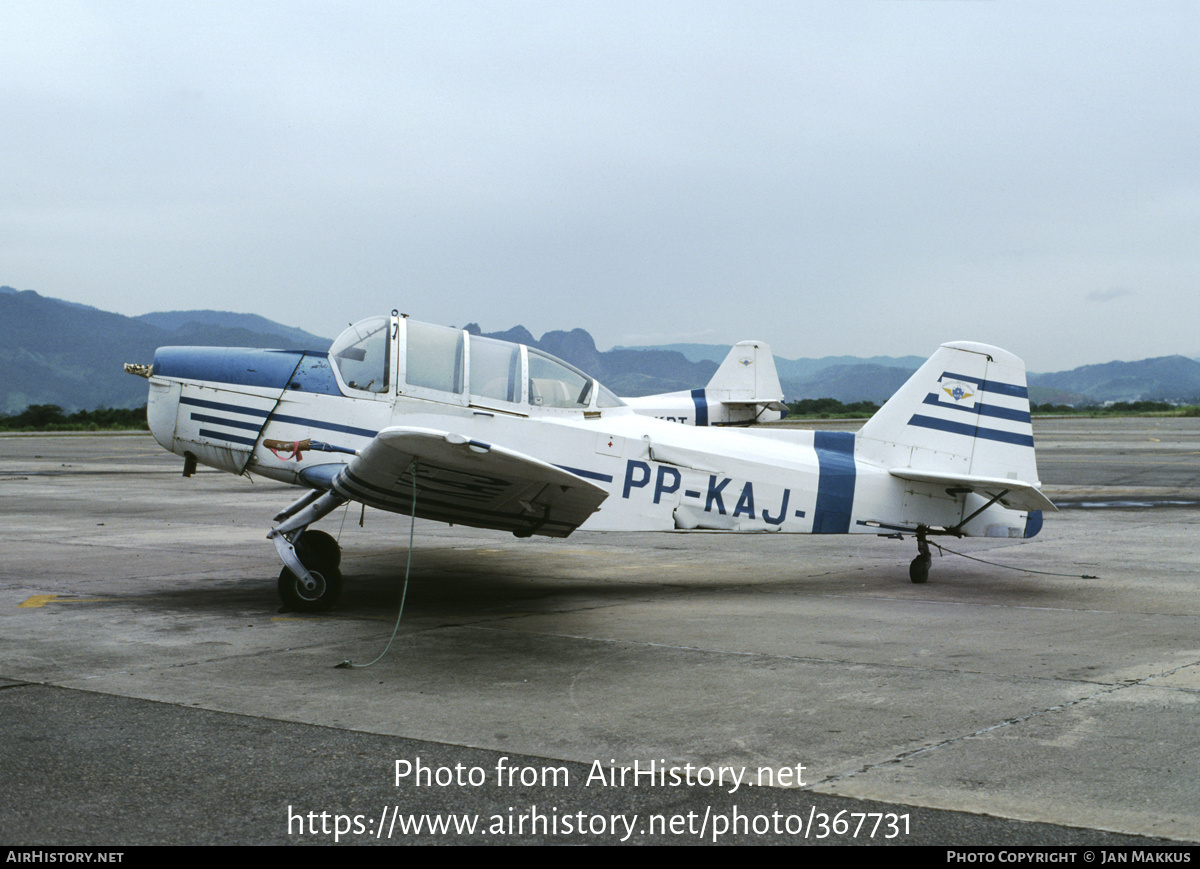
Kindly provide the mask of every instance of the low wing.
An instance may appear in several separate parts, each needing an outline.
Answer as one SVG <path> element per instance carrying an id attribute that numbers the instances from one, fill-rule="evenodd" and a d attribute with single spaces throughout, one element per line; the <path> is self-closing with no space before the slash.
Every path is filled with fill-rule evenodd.
<path id="1" fill-rule="evenodd" d="M 384 428 L 333 480 L 333 489 L 341 496 L 383 510 L 408 514 L 412 511 L 414 475 L 416 480 L 416 515 L 449 523 L 511 531 L 519 537 L 534 534 L 565 538 L 597 510 L 609 493 L 586 479 L 528 455 L 449 432 L 409 427 Z"/>
<path id="2" fill-rule="evenodd" d="M 895 468 L 888 471 L 892 476 L 909 481 L 942 485 L 972 491 L 991 498 L 996 497 L 999 503 L 1006 508 L 1029 511 L 1045 510 L 1057 511 L 1056 507 L 1034 484 L 1018 480 L 1003 478 L 940 472 L 923 471 L 909 468 Z"/>

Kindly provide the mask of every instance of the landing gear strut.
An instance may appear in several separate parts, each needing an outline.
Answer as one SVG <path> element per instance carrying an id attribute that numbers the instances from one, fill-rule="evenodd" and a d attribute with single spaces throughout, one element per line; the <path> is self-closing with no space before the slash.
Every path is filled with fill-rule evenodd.
<path id="1" fill-rule="evenodd" d="M 918 555 L 911 563 L 909 568 L 910 580 L 915 584 L 927 583 L 932 558 L 927 540 L 927 529 L 922 527 L 917 530 Z"/>

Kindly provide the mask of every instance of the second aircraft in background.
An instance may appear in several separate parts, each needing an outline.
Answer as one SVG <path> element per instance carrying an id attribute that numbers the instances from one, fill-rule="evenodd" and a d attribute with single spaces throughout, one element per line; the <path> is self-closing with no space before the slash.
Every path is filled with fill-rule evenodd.
<path id="1" fill-rule="evenodd" d="M 761 341 L 742 341 L 733 347 L 706 387 L 641 397 L 623 397 L 623 401 L 638 414 L 695 426 L 743 426 L 782 419 L 788 411 L 782 402 L 783 394 L 770 346 Z"/>

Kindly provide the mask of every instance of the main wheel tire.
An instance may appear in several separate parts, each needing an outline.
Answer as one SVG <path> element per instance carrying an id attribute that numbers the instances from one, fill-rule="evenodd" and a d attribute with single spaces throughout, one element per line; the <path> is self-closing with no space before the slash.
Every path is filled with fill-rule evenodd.
<path id="1" fill-rule="evenodd" d="M 922 584 L 927 582 L 931 563 L 931 556 L 927 554 L 923 554 L 917 556 L 910 564 L 910 579 L 913 584 Z"/>
<path id="2" fill-rule="evenodd" d="M 316 588 L 309 590 L 289 568 L 284 567 L 279 576 L 277 589 L 286 609 L 290 611 L 305 612 L 323 612 L 332 609 L 339 599 L 342 591 L 342 577 L 338 568 L 328 564 L 317 568 L 309 568 L 310 573 L 316 582 Z"/>
<path id="3" fill-rule="evenodd" d="M 302 563 L 308 566 L 312 564 L 318 565 L 317 570 L 321 569 L 321 565 L 340 567 L 341 553 L 340 546 L 334 537 L 327 533 L 319 530 L 305 530 L 299 537 L 296 543 L 297 553 Z"/>

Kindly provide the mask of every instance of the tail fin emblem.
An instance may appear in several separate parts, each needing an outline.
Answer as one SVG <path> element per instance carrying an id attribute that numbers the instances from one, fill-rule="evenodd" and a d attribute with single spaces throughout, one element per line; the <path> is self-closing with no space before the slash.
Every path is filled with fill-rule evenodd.
<path id="1" fill-rule="evenodd" d="M 959 380 L 940 380 L 941 389 L 957 403 L 967 401 L 974 398 L 976 389 L 973 385 L 967 383 Z"/>

